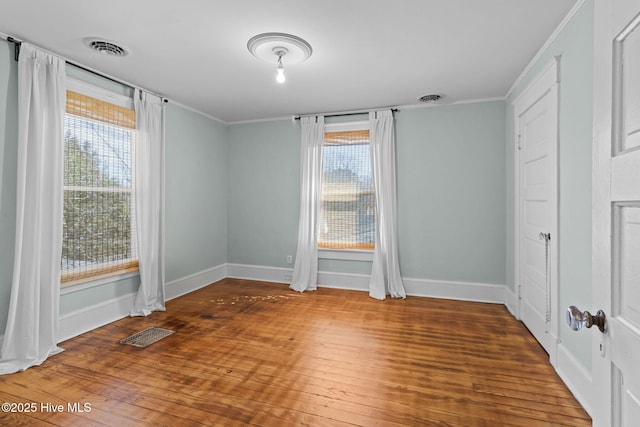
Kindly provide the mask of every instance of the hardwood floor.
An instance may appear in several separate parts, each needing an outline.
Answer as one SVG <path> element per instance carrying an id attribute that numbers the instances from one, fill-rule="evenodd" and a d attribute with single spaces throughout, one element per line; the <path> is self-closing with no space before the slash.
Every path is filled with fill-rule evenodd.
<path id="1" fill-rule="evenodd" d="M 372 300 L 363 292 L 327 289 L 301 294 L 289 290 L 286 285 L 227 279 L 167 303 L 167 311 L 144 318 L 126 318 L 60 344 L 66 351 L 25 372 L 0 377 L 0 400 L 37 410 L 29 413 L 0 413 L 0 425 L 87 426 L 194 426 L 198 425 L 317 426 L 357 425 L 362 426 L 589 426 L 592 422 L 549 365 L 547 355 L 522 324 L 511 317 L 502 305 L 410 297 L 405 300 Z M 119 340 L 150 326 L 172 329 L 175 333 L 144 349 L 119 344 Z"/>

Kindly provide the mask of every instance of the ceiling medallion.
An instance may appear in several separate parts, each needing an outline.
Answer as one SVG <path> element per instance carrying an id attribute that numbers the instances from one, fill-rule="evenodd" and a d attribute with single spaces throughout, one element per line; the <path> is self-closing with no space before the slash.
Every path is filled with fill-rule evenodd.
<path id="1" fill-rule="evenodd" d="M 284 33 L 270 32 L 256 35 L 247 41 L 247 48 L 254 56 L 265 61 L 276 65 L 277 74 L 276 79 L 278 83 L 284 83 L 285 79 L 284 72 L 284 62 L 288 65 L 300 63 L 311 57 L 313 51 L 309 43 L 303 39 L 294 35 Z"/>

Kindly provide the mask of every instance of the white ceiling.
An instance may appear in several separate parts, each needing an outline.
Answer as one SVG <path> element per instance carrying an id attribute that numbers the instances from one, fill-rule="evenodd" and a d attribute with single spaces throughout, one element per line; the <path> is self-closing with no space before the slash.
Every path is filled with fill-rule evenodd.
<path id="1" fill-rule="evenodd" d="M 418 105 L 419 96 L 436 93 L 445 95 L 442 104 L 504 97 L 516 79 L 578 0 L 232 0 L 112 0 L 105 2 L 90 0 L 0 0 L 0 32 L 45 48 L 72 61 L 164 96 L 186 106 L 226 122 L 248 121 L 284 117 L 305 113 L 346 111 L 381 107 Z M 251 37 L 262 32 L 282 32 L 297 35 L 311 43 L 313 54 L 306 62 L 286 67 L 287 81 L 282 87 L 275 82 L 275 65 L 261 61 L 250 54 L 245 45 Z M 129 56 L 118 58 L 92 52 L 81 42 L 84 37 L 98 37 L 117 42 L 132 50 Z"/>

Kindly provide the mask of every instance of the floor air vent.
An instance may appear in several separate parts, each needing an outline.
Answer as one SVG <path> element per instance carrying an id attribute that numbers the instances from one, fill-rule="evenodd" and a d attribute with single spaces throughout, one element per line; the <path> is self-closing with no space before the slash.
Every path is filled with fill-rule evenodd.
<path id="1" fill-rule="evenodd" d="M 121 340 L 120 339 L 120 343 L 130 345 L 141 348 L 144 348 L 160 340 L 165 337 L 174 333 L 174 331 L 155 327 L 150 327 Z"/>

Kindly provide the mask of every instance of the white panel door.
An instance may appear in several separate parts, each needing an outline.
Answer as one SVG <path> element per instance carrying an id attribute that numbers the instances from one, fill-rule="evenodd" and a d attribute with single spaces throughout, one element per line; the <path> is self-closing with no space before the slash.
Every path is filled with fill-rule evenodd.
<path id="1" fill-rule="evenodd" d="M 593 331 L 593 387 L 592 400 L 594 426 L 640 426 L 640 24 L 640 0 L 595 1 L 594 36 L 594 161 L 593 200 L 594 204 L 593 269 L 593 310 L 602 309 L 607 316 L 605 332 Z"/>
<path id="2" fill-rule="evenodd" d="M 520 318 L 553 359 L 555 351 L 555 333 L 557 306 L 556 254 L 557 242 L 557 151 L 558 144 L 557 79 L 557 68 L 555 59 L 541 74 L 532 85 L 525 90 L 515 103 L 516 125 L 518 131 L 519 157 L 519 198 L 518 257 L 520 312 Z"/>

